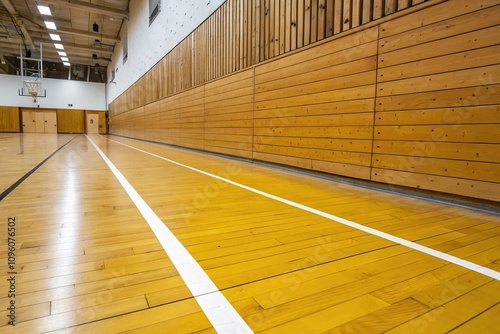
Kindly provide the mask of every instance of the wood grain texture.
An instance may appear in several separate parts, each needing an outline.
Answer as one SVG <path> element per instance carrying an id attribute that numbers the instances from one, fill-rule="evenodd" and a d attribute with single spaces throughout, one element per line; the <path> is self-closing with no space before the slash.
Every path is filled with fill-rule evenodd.
<path id="1" fill-rule="evenodd" d="M 192 42 L 195 89 L 185 84 L 186 74 L 177 73 L 174 64 L 183 57 L 183 48 L 176 49 L 160 63 L 168 65 L 175 75 L 158 79 L 168 81 L 169 89 L 161 99 L 145 104 L 144 116 L 150 125 L 143 126 L 133 97 L 135 87 L 113 102 L 111 125 L 113 133 L 138 138 L 147 138 L 141 129 L 153 128 L 151 138 L 162 142 L 356 178 L 489 200 L 495 199 L 500 175 L 497 150 L 500 140 L 497 129 L 500 122 L 500 50 L 498 44 L 500 8 L 496 0 L 485 0 L 473 3 L 467 0 L 425 1 L 274 0 L 270 1 L 234 3 L 230 1 L 193 33 Z M 182 107 L 197 112 L 196 124 L 176 118 Z M 238 34 L 227 32 L 227 24 L 239 26 Z M 222 48 L 239 45 L 230 55 Z M 229 59 L 239 51 L 239 60 L 234 62 Z M 391 20 L 372 21 L 393 14 Z M 317 40 L 323 42 L 302 49 Z M 476 188 L 484 186 L 484 193 Z"/>
<path id="2" fill-rule="evenodd" d="M 122 145 L 117 141 L 239 183 L 364 225 L 499 271 L 499 217 L 462 208 L 362 188 L 203 153 L 119 137 L 90 136 L 195 259 L 255 333 L 293 331 L 299 326 L 311 332 L 344 333 L 350 331 L 369 333 L 415 331 L 425 327 L 434 332 L 454 331 L 458 333 L 487 332 L 496 329 L 500 285 L 489 277 L 246 190 Z M 0 230 L 7 230 L 8 217 L 16 217 L 16 332 L 31 333 L 171 332 L 178 331 L 211 333 L 215 331 L 136 207 L 88 140 L 82 135 L 10 134 L 0 134 L 0 143 L 9 150 L 0 150 L 0 185 L 4 188 L 5 172 L 24 173 L 23 166 L 35 165 L 60 146 L 71 141 L 0 203 Z M 6 250 L 0 250 L 0 289 L 7 291 Z M 8 310 L 0 310 L 0 331 L 12 331 L 5 320 Z M 0 304 L 5 305 L 10 299 L 2 294 Z M 225 89 L 224 81 L 211 89 Z"/>
<path id="3" fill-rule="evenodd" d="M 0 106 L 0 132 L 21 132 L 20 112 L 18 107 L 12 107 Z"/>

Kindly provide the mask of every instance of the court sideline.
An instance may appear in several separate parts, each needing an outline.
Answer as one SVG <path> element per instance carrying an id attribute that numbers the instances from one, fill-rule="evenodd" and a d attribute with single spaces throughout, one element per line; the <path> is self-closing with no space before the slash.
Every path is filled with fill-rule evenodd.
<path id="1" fill-rule="evenodd" d="M 498 327 L 499 295 L 499 217 L 455 207 L 383 193 L 191 151 L 117 137 L 58 135 L 41 137 L 35 135 L 1 135 L 2 149 L 2 191 L 56 150 L 61 149 L 0 202 L 1 213 L 0 228 L 6 231 L 9 217 L 16 217 L 16 277 L 17 331 L 103 332 L 154 331 L 176 328 L 176 332 L 210 332 L 214 329 L 145 221 L 91 142 L 95 142 L 158 217 L 189 252 L 229 303 L 253 332 L 286 332 L 299 326 L 307 332 L 344 332 L 348 330 L 368 332 L 491 332 Z M 196 171 L 184 165 L 278 197 L 444 253 L 475 264 L 492 275 L 485 275 L 380 237 L 336 222 L 330 219 Z M 2 278 L 1 289 L 8 290 L 7 280 Z M 10 299 L 3 297 L 0 305 L 7 305 Z M 0 268 L 6 267 L 8 260 L 3 260 Z M 181 164 L 174 164 L 162 158 L 170 159 Z"/>

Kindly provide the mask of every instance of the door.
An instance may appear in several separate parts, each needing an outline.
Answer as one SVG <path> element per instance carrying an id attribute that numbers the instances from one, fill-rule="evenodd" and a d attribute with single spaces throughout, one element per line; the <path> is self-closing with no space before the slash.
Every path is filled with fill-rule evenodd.
<path id="1" fill-rule="evenodd" d="M 87 133 L 90 134 L 98 134 L 99 132 L 99 115 L 97 114 L 87 114 Z"/>
<path id="2" fill-rule="evenodd" d="M 56 112 L 45 112 L 43 113 L 44 119 L 44 132 L 47 133 L 57 133 L 57 117 Z"/>
<path id="3" fill-rule="evenodd" d="M 35 132 L 38 133 L 44 133 L 45 131 L 45 120 L 44 113 L 42 112 L 34 112 L 35 116 Z"/>
<path id="4" fill-rule="evenodd" d="M 26 133 L 34 133 L 36 132 L 35 119 L 35 113 L 32 111 L 22 111 L 22 122 L 23 132 Z"/>

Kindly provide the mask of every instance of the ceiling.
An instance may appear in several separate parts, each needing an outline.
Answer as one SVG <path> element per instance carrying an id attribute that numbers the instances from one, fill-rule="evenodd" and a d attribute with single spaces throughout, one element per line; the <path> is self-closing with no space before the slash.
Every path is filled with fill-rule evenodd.
<path id="1" fill-rule="evenodd" d="M 13 57 L 20 57 L 20 45 L 24 56 L 28 55 L 27 50 L 31 50 L 31 58 L 40 58 L 40 43 L 42 43 L 43 61 L 62 62 L 53 43 L 62 44 L 71 64 L 94 65 L 107 66 L 115 47 L 120 40 L 119 36 L 124 20 L 128 18 L 128 0 L 21 0 L 0 0 L 0 60 L 4 63 Z M 36 5 L 44 5 L 50 8 L 52 16 L 41 15 Z M 52 30 L 48 29 L 43 21 L 53 21 L 58 29 Z M 57 34 L 62 38 L 60 42 L 52 40 L 48 33 Z M 94 23 L 99 26 L 96 33 Z"/>

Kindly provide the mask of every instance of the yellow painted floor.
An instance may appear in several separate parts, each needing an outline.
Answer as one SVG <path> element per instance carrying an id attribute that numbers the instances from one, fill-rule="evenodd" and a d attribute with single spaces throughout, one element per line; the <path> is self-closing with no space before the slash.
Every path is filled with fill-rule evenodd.
<path id="1" fill-rule="evenodd" d="M 500 217 L 456 207 L 356 187 L 212 155 L 117 137 L 90 136 L 97 145 L 192 256 L 254 333 L 498 333 L 500 328 L 500 284 L 498 279 L 382 237 L 388 235 L 467 261 L 498 275 L 500 268 Z M 52 154 L 50 158 L 0 201 L 0 333 L 212 333 L 216 331 L 141 213 L 89 140 L 83 135 L 0 134 L 0 194 Z M 341 223 L 338 217 L 378 231 L 374 234 Z M 9 254 L 9 241 L 16 251 Z"/>

